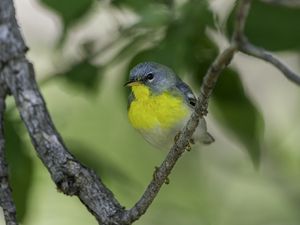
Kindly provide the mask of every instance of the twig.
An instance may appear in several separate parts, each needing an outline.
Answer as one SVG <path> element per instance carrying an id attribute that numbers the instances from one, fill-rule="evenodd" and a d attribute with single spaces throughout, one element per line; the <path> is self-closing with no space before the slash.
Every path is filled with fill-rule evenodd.
<path id="1" fill-rule="evenodd" d="M 207 114 L 208 101 L 222 70 L 228 66 L 232 59 L 236 50 L 236 43 L 245 43 L 246 37 L 245 39 L 244 32 L 246 20 L 248 15 L 251 3 L 251 0 L 242 0 L 237 11 L 235 30 L 233 37 L 233 41 L 230 47 L 226 49 L 223 53 L 221 53 L 209 69 L 203 80 L 199 97 L 196 105 L 195 110 L 187 124 L 183 129 L 176 142 L 171 149 L 163 163 L 158 167 L 154 173 L 153 179 L 140 199 L 133 208 L 127 211 L 124 215 L 123 220 L 126 221 L 134 221 L 144 214 L 158 193 L 161 187 L 165 182 L 168 176 L 180 157 L 184 152 L 186 147 L 196 128 L 201 117 Z"/>
<path id="2" fill-rule="evenodd" d="M 6 91 L 5 89 L 0 89 L 0 205 L 3 209 L 6 225 L 18 225 L 16 215 L 16 208 L 13 200 L 12 193 L 9 183 L 8 174 L 8 170 L 5 159 L 5 149 L 4 128 L 4 121 L 5 103 Z M 3 88 L 3 85 L 1 85 L 2 87 Z"/>
<path id="3" fill-rule="evenodd" d="M 300 1 L 298 0 L 260 0 L 263 2 L 270 4 L 278 5 L 283 6 L 294 8 L 299 8 L 300 6 Z"/>
<path id="4" fill-rule="evenodd" d="M 275 57 L 269 52 L 250 43 L 247 39 L 244 34 L 245 25 L 250 8 L 251 4 L 251 0 L 241 0 L 238 8 L 235 23 L 235 30 L 233 34 L 233 44 L 237 45 L 238 50 L 246 54 L 263 60 L 271 64 L 280 70 L 286 78 L 298 85 L 300 85 L 300 76 L 294 72 L 287 66 L 285 64 Z"/>
<path id="5" fill-rule="evenodd" d="M 235 26 L 232 40 L 233 39 L 232 43 L 234 44 L 235 42 L 240 43 L 245 39 L 244 32 L 246 21 L 246 20 L 248 16 L 251 5 L 252 0 L 240 0 L 236 13 Z"/>
<path id="6" fill-rule="evenodd" d="M 281 71 L 284 76 L 291 81 L 298 85 L 300 85 L 300 75 L 299 75 L 294 72 L 286 65 L 270 53 L 262 48 L 257 47 L 247 41 L 245 41 L 239 46 L 239 50 L 244 53 L 263 60 L 271 64 Z"/>

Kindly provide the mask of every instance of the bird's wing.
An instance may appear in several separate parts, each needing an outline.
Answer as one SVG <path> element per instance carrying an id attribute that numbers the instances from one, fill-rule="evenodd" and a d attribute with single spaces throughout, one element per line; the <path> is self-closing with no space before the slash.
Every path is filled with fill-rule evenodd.
<path id="1" fill-rule="evenodd" d="M 208 134 L 205 118 L 204 120 L 204 116 L 199 119 L 199 123 L 194 134 L 192 139 L 196 141 L 199 141 L 204 144 L 209 144 L 213 142 L 214 140 L 213 136 L 209 133 Z M 197 99 L 193 93 L 191 89 L 187 84 L 180 80 L 179 80 L 176 85 L 175 91 L 182 96 L 183 96 L 186 102 L 190 107 L 190 108 L 194 108 L 196 104 Z"/>
<path id="2" fill-rule="evenodd" d="M 176 89 L 178 89 L 180 91 L 188 105 L 192 108 L 194 108 L 196 104 L 197 99 L 193 93 L 191 89 L 187 84 L 180 80 L 181 81 L 178 81 L 176 85 Z"/>

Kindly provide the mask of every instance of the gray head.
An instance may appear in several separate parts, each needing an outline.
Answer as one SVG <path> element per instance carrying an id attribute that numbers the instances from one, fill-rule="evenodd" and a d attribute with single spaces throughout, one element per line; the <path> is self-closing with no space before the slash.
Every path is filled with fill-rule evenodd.
<path id="1" fill-rule="evenodd" d="M 164 91 L 172 87 L 174 87 L 179 79 L 171 69 L 163 65 L 153 62 L 146 62 L 136 65 L 130 72 L 129 81 L 125 84 L 129 86 L 132 83 L 137 82 L 141 83 L 147 86 L 155 93 L 159 93 Z"/>

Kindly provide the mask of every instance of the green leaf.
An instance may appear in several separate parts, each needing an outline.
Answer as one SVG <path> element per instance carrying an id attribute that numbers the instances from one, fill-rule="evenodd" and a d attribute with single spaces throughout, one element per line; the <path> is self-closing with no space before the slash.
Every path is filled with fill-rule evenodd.
<path id="1" fill-rule="evenodd" d="M 30 199 L 30 189 L 32 184 L 33 178 L 33 162 L 32 158 L 28 154 L 28 149 L 25 147 L 26 145 L 20 136 L 21 129 L 20 125 L 20 121 L 15 120 L 11 118 L 7 113 L 5 119 L 5 129 L 6 151 L 6 156 L 8 164 L 9 172 L 9 177 L 13 192 L 13 197 L 16 205 L 18 221 L 21 222 L 23 221 L 26 215 L 27 211 L 28 200 Z"/>
<path id="2" fill-rule="evenodd" d="M 102 67 L 96 66 L 92 64 L 86 59 L 84 60 L 71 66 L 65 73 L 58 75 L 57 75 L 53 77 L 58 77 L 64 79 L 69 84 L 71 84 L 71 86 L 86 92 L 86 93 L 90 93 L 93 94 L 97 93 L 101 76 L 100 77 L 100 72 L 102 69 Z"/>
<path id="3" fill-rule="evenodd" d="M 255 165 L 258 165 L 259 163 L 261 152 L 261 147 L 260 143 L 263 125 L 262 118 L 260 114 L 254 105 L 248 97 L 245 92 L 239 76 L 235 71 L 228 69 L 221 74 L 218 82 L 213 94 L 213 113 L 220 123 L 247 148 L 247 150 L 251 158 Z"/>
<path id="4" fill-rule="evenodd" d="M 164 7 L 162 7 L 158 5 L 150 5 L 150 6 L 143 9 L 142 13 L 142 17 L 140 21 L 139 21 L 137 25 L 142 28 L 148 28 L 146 27 L 153 28 L 160 28 L 169 22 L 170 22 L 171 18 L 171 12 Z"/>
<path id="5" fill-rule="evenodd" d="M 254 1 L 250 10 L 249 16 L 247 19 L 245 33 L 249 40 L 254 44 L 272 51 L 293 50 L 300 51 L 300 28 L 299 24 L 300 18 L 300 8 L 285 7 L 283 6 L 272 4 L 268 4 L 261 1 Z M 233 29 L 233 22 L 236 10 L 233 10 L 227 25 L 229 33 L 231 34 Z"/>
<path id="6" fill-rule="evenodd" d="M 57 13 L 61 18 L 64 24 L 65 28 L 65 29 L 77 22 L 79 20 L 88 13 L 92 6 L 95 1 L 96 0 L 78 0 L 74 1 L 70 0 L 40 0 L 41 2 L 42 3 Z"/>

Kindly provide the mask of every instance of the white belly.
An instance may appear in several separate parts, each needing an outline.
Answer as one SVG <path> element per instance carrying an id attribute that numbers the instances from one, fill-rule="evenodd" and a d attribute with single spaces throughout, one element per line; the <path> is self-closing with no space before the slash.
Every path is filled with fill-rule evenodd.
<path id="1" fill-rule="evenodd" d="M 147 142 L 148 142 L 155 147 L 159 149 L 163 149 L 168 150 L 173 146 L 175 137 L 182 129 L 188 121 L 189 117 L 187 117 L 187 118 L 181 121 L 175 126 L 171 129 L 167 129 L 159 127 L 149 130 L 146 131 L 140 130 L 139 131 L 143 136 Z M 201 118 L 195 132 L 194 133 L 192 139 L 196 142 L 200 142 L 205 144 L 209 144 L 214 141 L 213 137 L 207 132 L 207 128 L 205 119 Z"/>

